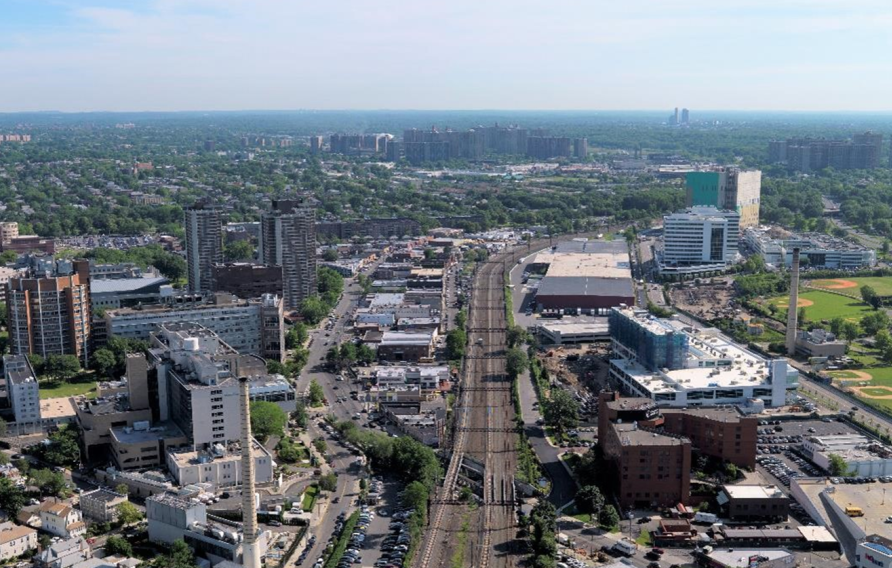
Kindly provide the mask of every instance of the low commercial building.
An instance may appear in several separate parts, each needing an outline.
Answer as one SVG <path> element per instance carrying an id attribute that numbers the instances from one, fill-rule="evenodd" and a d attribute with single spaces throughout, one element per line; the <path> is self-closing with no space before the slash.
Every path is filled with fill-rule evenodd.
<path id="1" fill-rule="evenodd" d="M 128 502 L 128 496 L 104 488 L 100 488 L 95 490 L 81 494 L 79 502 L 80 507 L 85 517 L 91 520 L 102 523 L 111 523 L 116 522 L 119 514 L 118 506 L 123 503 Z"/>
<path id="2" fill-rule="evenodd" d="M 794 248 L 800 248 L 800 257 L 809 267 L 837 269 L 855 269 L 877 265 L 876 251 L 840 238 L 820 233 L 809 233 L 797 234 L 788 232 L 782 229 L 770 227 L 749 227 L 744 234 L 745 242 L 751 250 L 762 255 L 766 263 L 778 267 L 790 267 L 792 263 L 792 253 Z"/>
<path id="3" fill-rule="evenodd" d="M 549 321 L 544 320 L 536 326 L 536 334 L 542 344 L 547 345 L 551 344 L 556 345 L 588 343 L 600 341 L 606 341 L 610 339 L 608 324 L 603 320 L 592 322 L 564 322 L 560 320 Z"/>
<path id="4" fill-rule="evenodd" d="M 32 528 L 13 524 L 9 522 L 0 523 L 0 561 L 7 561 L 20 556 L 37 548 L 37 531 Z"/>
<path id="5" fill-rule="evenodd" d="M 83 520 L 83 516 L 81 510 L 75 509 L 67 503 L 61 502 L 46 501 L 39 507 L 39 516 L 41 523 L 41 529 L 51 534 L 65 539 L 82 536 L 86 534 L 86 525 Z"/>
<path id="6" fill-rule="evenodd" d="M 177 447 L 188 443 L 188 438 L 174 423 L 170 421 L 151 424 L 146 421 L 136 423 L 132 426 L 118 426 L 110 428 L 111 456 L 116 467 L 122 471 L 159 467 L 165 465 L 167 449 Z"/>
<path id="7" fill-rule="evenodd" d="M 568 310 L 603 311 L 621 304 L 634 304 L 634 296 L 628 247 L 624 241 L 599 241 L 576 240 L 557 244 L 551 251 L 538 253 L 526 270 L 546 273 L 537 289 L 535 300 L 538 310 Z"/>
<path id="8" fill-rule="evenodd" d="M 775 485 L 724 485 L 717 496 L 717 503 L 726 509 L 729 518 L 735 521 L 753 521 L 782 522 L 786 521 L 789 515 L 790 499 Z"/>
<path id="9" fill-rule="evenodd" d="M 870 439 L 865 436 L 854 434 L 818 436 L 809 437 L 802 442 L 801 451 L 817 465 L 826 471 L 831 471 L 831 456 L 838 456 L 843 459 L 852 476 L 875 477 L 892 475 L 892 448 Z"/>
<path id="10" fill-rule="evenodd" d="M 210 485 L 214 488 L 228 488 L 242 484 L 241 456 L 238 444 L 232 444 L 228 447 L 216 443 L 209 451 L 186 449 L 171 449 L 167 455 L 167 466 L 176 483 L 181 486 L 200 483 Z M 255 472 L 255 483 L 260 484 L 268 484 L 274 480 L 274 472 L 276 465 L 269 451 L 253 439 L 252 452 L 254 456 Z"/>
<path id="11" fill-rule="evenodd" d="M 782 359 L 768 359 L 735 342 L 714 328 L 694 328 L 677 319 L 659 319 L 640 309 L 623 307 L 610 310 L 609 321 L 613 355 L 610 362 L 610 374 L 621 386 L 625 394 L 650 398 L 662 406 L 685 407 L 745 404 L 750 399 L 757 398 L 763 400 L 766 406 L 779 407 L 786 403 L 787 391 L 798 388 L 798 371 Z"/>
<path id="12" fill-rule="evenodd" d="M 707 567 L 712 568 L 793 568 L 796 564 L 796 558 L 789 550 L 779 548 L 775 549 L 759 548 L 750 550 L 732 549 L 715 549 L 706 554 Z"/>
<path id="13" fill-rule="evenodd" d="M 378 360 L 391 361 L 418 361 L 433 358 L 435 332 L 419 332 L 385 331 L 377 347 Z"/>
<path id="14" fill-rule="evenodd" d="M 795 345 L 796 352 L 807 357 L 840 357 L 846 355 L 847 345 L 844 341 L 838 339 L 833 333 L 819 328 L 810 331 L 800 330 L 797 334 Z"/>
<path id="15" fill-rule="evenodd" d="M 867 538 L 857 544 L 854 565 L 858 568 L 892 568 L 892 539 L 877 534 L 867 535 Z"/>
<path id="16" fill-rule="evenodd" d="M 397 366 L 374 366 L 364 374 L 380 388 L 407 385 L 418 385 L 423 390 L 439 390 L 442 384 L 450 381 L 449 367 L 444 365 L 401 365 Z"/>
<path id="17" fill-rule="evenodd" d="M 111 486 L 122 484 L 127 486 L 129 495 L 141 498 L 146 498 L 152 495 L 176 491 L 176 487 L 171 482 L 166 472 L 157 470 L 139 471 L 119 471 L 112 467 L 102 470 L 97 470 L 96 474 L 97 480 Z"/>

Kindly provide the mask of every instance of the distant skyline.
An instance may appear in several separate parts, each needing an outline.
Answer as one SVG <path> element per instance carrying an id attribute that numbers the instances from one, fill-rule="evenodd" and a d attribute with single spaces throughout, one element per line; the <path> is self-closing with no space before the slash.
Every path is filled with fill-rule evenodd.
<path id="1" fill-rule="evenodd" d="M 892 111 L 892 64 L 887 57 L 892 45 L 892 2 L 876 0 L 677 0 L 673 1 L 529 0 L 454 0 L 448 3 L 398 0 L 324 2 L 295 0 L 0 0 L 0 69 L 5 80 L 0 112 L 41 111 L 132 111 L 341 109 L 670 110 L 676 106 L 695 110 Z"/>

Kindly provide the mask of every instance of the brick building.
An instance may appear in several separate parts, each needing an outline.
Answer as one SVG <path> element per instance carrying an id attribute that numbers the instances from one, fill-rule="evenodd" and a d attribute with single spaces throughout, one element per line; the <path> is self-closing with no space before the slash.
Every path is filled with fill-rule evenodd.
<path id="1" fill-rule="evenodd" d="M 282 296 L 283 287 L 281 266 L 269 266 L 246 263 L 215 264 L 212 269 L 213 288 L 215 292 L 227 292 L 243 299 L 257 298 L 265 294 L 271 294 Z"/>

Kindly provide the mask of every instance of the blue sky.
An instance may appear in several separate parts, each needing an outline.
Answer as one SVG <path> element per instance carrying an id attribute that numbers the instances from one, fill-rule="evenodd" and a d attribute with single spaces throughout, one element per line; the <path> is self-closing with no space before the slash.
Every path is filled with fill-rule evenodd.
<path id="1" fill-rule="evenodd" d="M 4 85 L 0 111 L 94 111 L 290 109 L 668 109 L 678 105 L 695 109 L 892 111 L 892 2 L 885 0 L 283 0 L 0 0 L 0 72 Z"/>

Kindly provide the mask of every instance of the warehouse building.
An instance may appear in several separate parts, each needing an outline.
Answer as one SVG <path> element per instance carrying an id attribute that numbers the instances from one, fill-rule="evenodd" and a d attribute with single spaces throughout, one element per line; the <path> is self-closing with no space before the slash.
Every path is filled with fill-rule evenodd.
<path id="1" fill-rule="evenodd" d="M 599 241 L 575 240 L 558 244 L 549 251 L 539 253 L 526 269 L 530 271 L 544 271 L 544 276 L 539 284 L 536 296 L 537 310 L 584 310 L 588 312 L 605 313 L 610 307 L 635 303 L 628 248 L 624 241 Z"/>

